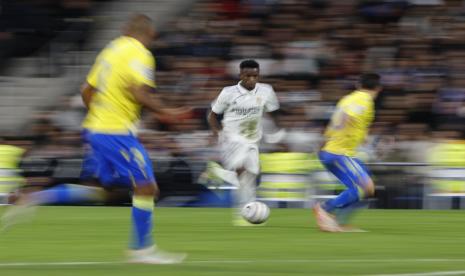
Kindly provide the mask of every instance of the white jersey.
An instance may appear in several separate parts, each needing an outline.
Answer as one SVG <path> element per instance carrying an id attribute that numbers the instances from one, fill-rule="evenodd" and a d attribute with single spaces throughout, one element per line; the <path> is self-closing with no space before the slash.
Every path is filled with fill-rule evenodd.
<path id="1" fill-rule="evenodd" d="M 221 92 L 212 106 L 212 111 L 217 114 L 223 114 L 223 118 L 222 122 L 223 128 L 223 135 L 229 138 L 227 140 L 235 140 L 239 142 L 257 143 L 262 138 L 262 118 L 264 112 L 271 112 L 279 109 L 279 103 L 272 86 L 262 83 L 257 83 L 254 89 L 250 91 L 238 84 L 237 85 L 225 87 Z"/>

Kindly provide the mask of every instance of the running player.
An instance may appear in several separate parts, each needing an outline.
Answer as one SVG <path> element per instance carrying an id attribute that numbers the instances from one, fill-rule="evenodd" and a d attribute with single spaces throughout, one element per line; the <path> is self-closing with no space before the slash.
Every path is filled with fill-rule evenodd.
<path id="1" fill-rule="evenodd" d="M 274 118 L 279 108 L 279 104 L 272 86 L 258 82 L 259 74 L 259 64 L 253 60 L 245 60 L 240 63 L 240 80 L 238 84 L 231 86 L 225 87 L 221 92 L 213 104 L 208 119 L 214 135 L 218 136 L 222 152 L 222 161 L 225 169 L 232 171 L 233 175 L 230 178 L 230 182 L 238 187 L 235 193 L 235 206 L 239 210 L 247 203 L 255 200 L 256 180 L 259 170 L 259 158 L 258 143 L 262 136 L 262 118 L 265 112 L 269 112 Z M 235 213 L 233 223 L 238 226 L 246 226 L 250 224 L 242 218 L 239 211 Z"/>
<path id="2" fill-rule="evenodd" d="M 380 76 L 373 73 L 369 73 L 361 76 L 358 89 L 341 99 L 338 104 L 325 133 L 326 141 L 319 154 L 319 157 L 324 166 L 342 182 L 348 188 L 336 197 L 321 204 L 315 204 L 314 211 L 320 230 L 328 232 L 342 232 L 355 230 L 344 226 L 345 222 L 338 221 L 333 214 L 341 211 L 354 210 L 361 200 L 367 197 L 374 195 L 374 184 L 365 166 L 360 160 L 355 157 L 357 147 L 365 141 L 369 127 L 374 118 L 374 101 L 381 90 Z"/>
<path id="3" fill-rule="evenodd" d="M 86 140 L 91 146 L 93 162 L 97 168 L 94 172 L 102 186 L 125 185 L 133 189 L 132 220 L 132 238 L 129 254 L 129 262 L 159 264 L 182 262 L 184 254 L 165 253 L 158 249 L 152 239 L 152 216 L 154 204 L 158 191 L 151 162 L 146 151 L 136 137 L 137 124 L 139 120 L 141 108 L 146 107 L 157 115 L 177 117 L 187 111 L 183 109 L 167 109 L 157 100 L 150 95 L 155 87 L 154 77 L 155 60 L 148 48 L 157 34 L 150 18 L 140 13 L 131 17 L 124 27 L 123 35 L 110 42 L 99 54 L 81 89 L 83 100 L 88 109 L 88 113 L 83 123 L 83 127 L 86 131 Z M 43 191 L 26 195 L 19 203 L 37 205 L 59 201 L 68 203 L 87 200 L 102 200 L 104 191 L 100 188 L 65 184 Z M 6 220 L 14 212 L 6 213 Z"/>

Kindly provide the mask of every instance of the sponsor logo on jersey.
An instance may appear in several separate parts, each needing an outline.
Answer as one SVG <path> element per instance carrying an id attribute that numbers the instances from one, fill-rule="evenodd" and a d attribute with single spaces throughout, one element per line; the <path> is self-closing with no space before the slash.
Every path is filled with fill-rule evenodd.
<path id="1" fill-rule="evenodd" d="M 233 112 L 237 115 L 242 115 L 240 116 L 249 115 L 255 115 L 260 113 L 261 108 L 259 107 L 241 108 L 236 108 L 238 107 L 231 109 L 231 112 Z"/>

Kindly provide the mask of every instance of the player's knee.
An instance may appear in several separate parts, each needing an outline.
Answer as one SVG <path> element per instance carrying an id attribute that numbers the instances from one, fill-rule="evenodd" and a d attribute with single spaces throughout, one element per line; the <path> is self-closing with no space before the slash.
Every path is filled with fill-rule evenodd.
<path id="1" fill-rule="evenodd" d="M 159 196 L 159 190 L 157 185 L 155 184 L 157 183 L 149 183 L 151 184 L 137 185 L 135 186 L 134 190 L 134 194 L 137 196 L 151 196 L 155 198 L 158 198 Z"/>
<path id="2" fill-rule="evenodd" d="M 363 186 L 364 194 L 365 192 L 365 197 L 370 197 L 374 196 L 375 192 L 375 187 L 374 182 L 370 179 L 372 178 L 368 178 L 365 182 Z"/>
<path id="3" fill-rule="evenodd" d="M 246 169 L 244 168 L 240 168 L 236 169 L 236 173 L 238 177 L 239 176 L 243 174 L 245 171 L 246 173 Z"/>

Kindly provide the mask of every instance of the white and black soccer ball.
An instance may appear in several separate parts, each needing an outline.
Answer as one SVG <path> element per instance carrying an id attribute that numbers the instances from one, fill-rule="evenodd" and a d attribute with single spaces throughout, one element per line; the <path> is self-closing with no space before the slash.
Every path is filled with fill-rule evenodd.
<path id="1" fill-rule="evenodd" d="M 260 224 L 265 222 L 268 218 L 270 214 L 270 210 L 268 206 L 261 202 L 255 201 L 247 204 L 242 208 L 241 213 L 242 217 L 249 222 L 253 224 Z"/>

